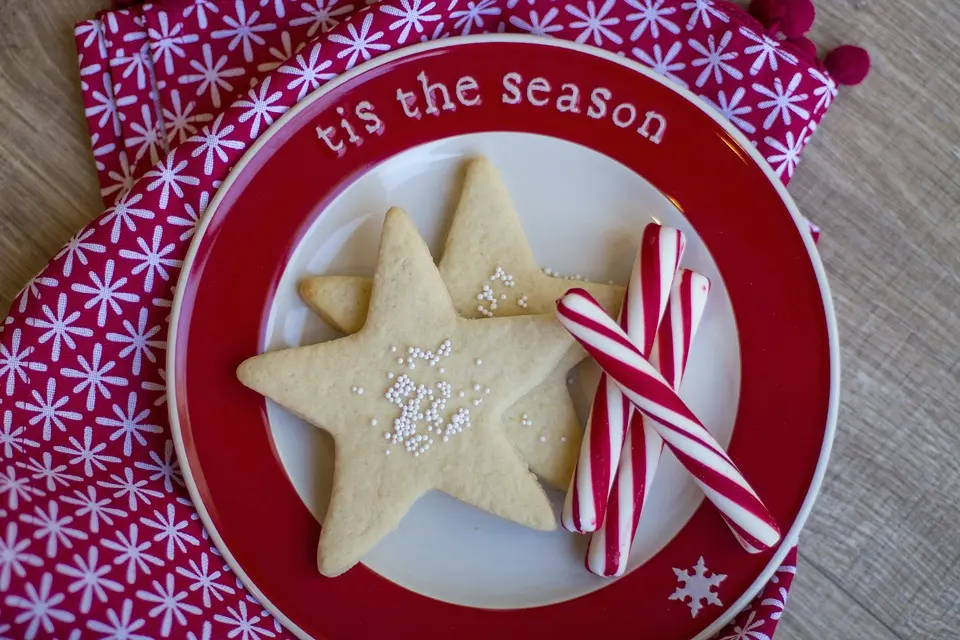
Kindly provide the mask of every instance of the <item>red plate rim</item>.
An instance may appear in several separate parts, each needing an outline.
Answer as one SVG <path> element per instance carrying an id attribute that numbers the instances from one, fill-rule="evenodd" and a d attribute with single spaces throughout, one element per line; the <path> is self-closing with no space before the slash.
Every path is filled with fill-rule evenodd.
<path id="1" fill-rule="evenodd" d="M 820 449 L 811 482 L 791 527 L 784 535 L 781 545 L 771 554 L 764 568 L 746 590 L 706 627 L 695 635 L 694 640 L 709 637 L 718 631 L 746 606 L 772 576 L 794 544 L 811 510 L 824 478 L 835 432 L 839 398 L 839 351 L 834 310 L 822 262 L 795 203 L 766 161 L 744 135 L 717 113 L 699 101 L 694 94 L 669 82 L 642 65 L 620 56 L 587 46 L 564 41 L 519 35 L 485 35 L 453 38 L 411 46 L 382 56 L 358 66 L 314 91 L 277 120 L 255 143 L 232 170 L 210 204 L 199 226 L 184 263 L 171 314 L 166 367 L 171 379 L 167 392 L 171 428 L 174 442 L 188 490 L 204 525 L 224 558 L 256 598 L 288 629 L 300 638 L 315 638 L 299 627 L 271 602 L 244 570 L 223 539 L 204 500 L 208 487 L 201 488 L 194 474 L 203 470 L 191 468 L 192 452 L 186 443 L 181 413 L 186 417 L 181 383 L 176 379 L 186 360 L 186 338 L 178 345 L 184 304 L 191 312 L 198 279 L 196 259 L 212 222 L 217 219 L 218 210 L 238 180 L 250 173 L 243 171 L 279 131 L 317 101 L 372 70 L 435 50 L 461 48 L 472 45 L 519 44 L 568 50 L 617 64 L 664 87 L 683 98 L 709 117 L 739 145 L 738 156 L 746 155 L 765 176 L 793 220 L 814 271 L 821 298 L 829 357 L 829 385 L 825 425 Z"/>

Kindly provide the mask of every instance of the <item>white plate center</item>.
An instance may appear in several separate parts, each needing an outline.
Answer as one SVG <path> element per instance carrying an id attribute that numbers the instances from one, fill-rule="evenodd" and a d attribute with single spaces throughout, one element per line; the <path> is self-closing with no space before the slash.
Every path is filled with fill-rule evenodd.
<path id="1" fill-rule="evenodd" d="M 300 302 L 296 284 L 307 275 L 373 275 L 383 215 L 394 204 L 409 212 L 437 258 L 456 201 L 465 158 L 485 154 L 501 171 L 541 266 L 566 275 L 579 274 L 590 280 L 625 284 L 643 227 L 653 218 L 685 231 L 688 242 L 682 265 L 707 275 L 713 284 L 704 318 L 693 346 L 681 395 L 724 446 L 729 442 L 735 420 L 740 384 L 739 340 L 725 284 L 701 239 L 671 201 L 637 174 L 602 154 L 559 139 L 520 133 L 488 133 L 456 137 L 407 150 L 372 169 L 345 190 L 317 220 L 297 248 L 281 280 L 271 312 L 266 350 L 297 346 L 339 337 Z M 494 517 L 436 491 L 419 500 L 396 529 L 363 560 L 366 565 L 386 578 L 423 595 L 463 605 L 492 608 L 523 608 L 572 599 L 611 583 L 585 572 L 583 561 L 586 539 L 563 531 L 536 532 Z M 280 457 L 300 497 L 319 520 L 326 508 L 332 474 L 332 439 L 268 401 L 268 415 Z M 701 501 L 701 494 L 668 452 L 659 468 L 631 556 L 632 569 L 654 555 L 683 527 Z M 587 367 L 573 393 L 581 408 L 589 403 L 594 378 Z M 558 512 L 564 496 L 551 492 Z"/>

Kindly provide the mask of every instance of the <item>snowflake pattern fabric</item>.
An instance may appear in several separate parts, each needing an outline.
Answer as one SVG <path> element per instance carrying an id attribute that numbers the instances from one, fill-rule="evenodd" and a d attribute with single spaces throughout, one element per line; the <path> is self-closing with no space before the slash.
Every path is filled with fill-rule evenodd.
<path id="1" fill-rule="evenodd" d="M 85 114 L 107 211 L 68 242 L 47 267 L 22 290 L 0 328 L 0 638 L 191 638 L 240 637 L 255 640 L 292 637 L 246 592 L 209 540 L 189 499 L 171 441 L 166 411 L 164 362 L 168 319 L 175 284 L 195 225 L 230 168 L 273 121 L 311 91 L 347 69 L 406 44 L 462 34 L 522 32 L 583 42 L 637 59 L 702 96 L 750 137 L 785 183 L 792 175 L 801 153 L 836 94 L 836 85 L 820 66 L 766 36 L 742 10 L 719 0 L 597 0 L 562 2 L 507 0 L 384 0 L 167 0 L 106 13 L 76 26 Z M 769 586 L 717 637 L 769 639 L 785 605 L 797 555 L 794 549 Z"/>

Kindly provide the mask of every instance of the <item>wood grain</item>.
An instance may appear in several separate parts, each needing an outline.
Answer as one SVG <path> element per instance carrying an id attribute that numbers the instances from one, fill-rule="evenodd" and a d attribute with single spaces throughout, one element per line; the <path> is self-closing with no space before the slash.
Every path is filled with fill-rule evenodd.
<path id="1" fill-rule="evenodd" d="M 823 253 L 837 307 L 843 359 L 843 396 L 834 454 L 822 494 L 804 535 L 799 576 L 776 640 L 883 639 L 960 638 L 960 345 L 960 61 L 960 4 L 952 0 L 820 0 L 813 38 L 825 50 L 848 41 L 866 46 L 873 55 L 873 72 L 865 85 L 844 91 L 807 151 L 791 190 L 803 211 L 824 227 Z M 93 14 L 106 3 L 99 0 L 0 0 L 0 308 L 6 308 L 24 282 L 37 272 L 77 228 L 100 213 L 99 199 L 81 107 L 71 31 L 73 21 Z"/>

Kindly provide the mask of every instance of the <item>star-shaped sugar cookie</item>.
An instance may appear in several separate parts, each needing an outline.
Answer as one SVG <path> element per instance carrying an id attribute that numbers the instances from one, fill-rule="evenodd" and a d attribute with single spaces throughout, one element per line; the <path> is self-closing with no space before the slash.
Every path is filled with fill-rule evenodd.
<path id="1" fill-rule="evenodd" d="M 537 264 L 509 194 L 496 169 L 486 158 L 470 160 L 467 166 L 464 184 L 439 266 L 440 271 L 458 313 L 465 318 L 510 317 L 554 312 L 556 300 L 574 286 L 585 288 L 613 315 L 618 311 L 623 297 L 623 288 L 619 286 L 570 280 L 546 275 Z M 567 489 L 578 454 L 582 431 L 567 384 L 568 371 L 587 355 L 575 344 L 544 381 L 506 410 L 503 417 L 507 432 L 531 470 L 555 488 Z M 338 276 L 317 276 L 302 281 L 300 289 L 302 300 L 335 328 L 347 334 L 358 331 L 365 323 L 371 287 L 370 279 Z"/>
<path id="2" fill-rule="evenodd" d="M 385 220 L 366 321 L 356 334 L 320 344 L 267 353 L 247 360 L 238 368 L 239 381 L 334 436 L 335 466 L 332 495 L 322 529 L 317 562 L 322 574 L 333 577 L 350 568 L 401 520 L 413 502 L 433 488 L 494 514 L 539 530 L 555 529 L 555 516 L 545 493 L 505 434 L 501 416 L 503 411 L 545 378 L 569 350 L 571 340 L 552 314 L 488 320 L 464 319 L 458 316 L 428 249 L 407 215 L 399 209 L 390 209 Z"/>

